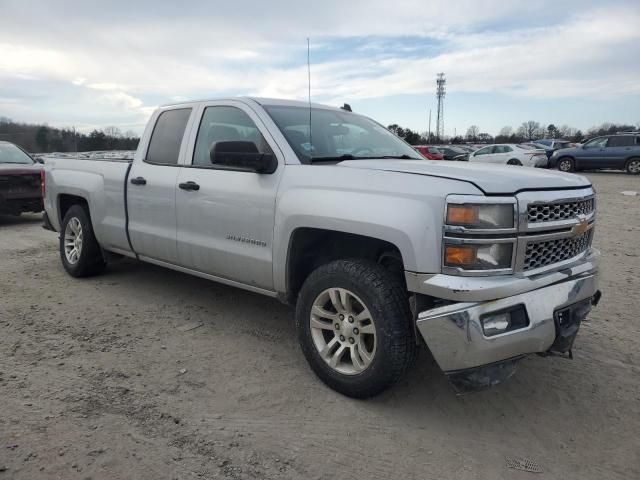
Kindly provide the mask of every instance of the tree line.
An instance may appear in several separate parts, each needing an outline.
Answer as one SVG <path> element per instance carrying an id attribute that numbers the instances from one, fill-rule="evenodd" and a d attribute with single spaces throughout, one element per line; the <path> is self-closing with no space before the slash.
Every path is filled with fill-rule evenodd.
<path id="1" fill-rule="evenodd" d="M 16 144 L 31 153 L 72 152 L 111 150 L 136 150 L 139 140 L 138 135 L 132 131 L 122 132 L 118 127 L 107 127 L 103 129 L 95 129 L 87 134 L 76 131 L 70 128 L 57 128 L 46 125 L 38 125 L 15 122 L 5 117 L 0 117 L 0 141 L 8 141 Z"/>
<path id="2" fill-rule="evenodd" d="M 427 132 L 419 133 L 408 128 L 404 128 L 394 123 L 386 128 L 412 145 L 429 144 L 440 144 L 449 143 L 453 144 L 476 143 L 518 143 L 534 141 L 545 138 L 552 139 L 561 139 L 573 142 L 580 143 L 590 138 L 626 131 L 633 131 L 640 130 L 640 122 L 636 125 L 606 123 L 590 128 L 586 132 L 564 125 L 558 127 L 554 124 L 542 125 L 538 122 L 531 120 L 522 123 L 519 127 L 515 128 L 508 126 L 503 127 L 495 137 L 483 131 L 476 125 L 471 125 L 464 136 L 460 135 L 441 138 Z"/>

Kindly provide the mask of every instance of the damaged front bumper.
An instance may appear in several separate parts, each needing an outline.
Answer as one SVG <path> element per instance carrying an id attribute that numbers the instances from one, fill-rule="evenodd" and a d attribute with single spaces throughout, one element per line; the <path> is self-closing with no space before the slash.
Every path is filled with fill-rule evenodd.
<path id="1" fill-rule="evenodd" d="M 522 280 L 512 278 L 505 291 L 517 293 L 497 299 L 487 300 L 464 301 L 417 312 L 417 328 L 440 367 L 456 385 L 466 390 L 473 384 L 478 388 L 490 386 L 507 378 L 513 374 L 515 361 L 528 354 L 569 354 L 581 322 L 599 298 L 596 263 L 598 252 L 594 252 L 594 263 L 586 261 L 570 270 L 550 274 L 557 282 L 549 283 L 549 274 L 537 281 L 545 286 L 522 292 Z M 511 325 L 512 329 L 487 335 L 487 319 L 498 318 L 504 312 L 518 312 L 517 321 Z M 497 294 L 493 279 L 486 279 L 485 288 L 455 292 L 449 291 L 450 295 L 478 299 Z M 537 284 L 535 279 L 527 279 L 528 285 Z"/>

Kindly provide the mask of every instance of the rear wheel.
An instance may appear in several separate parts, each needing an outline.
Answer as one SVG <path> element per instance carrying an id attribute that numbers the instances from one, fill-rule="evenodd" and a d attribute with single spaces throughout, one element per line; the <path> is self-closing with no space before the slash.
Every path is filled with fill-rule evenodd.
<path id="1" fill-rule="evenodd" d="M 60 256 L 65 270 L 74 277 L 83 277 L 100 273 L 106 266 L 98 243 L 95 237 L 88 212 L 82 205 L 73 205 L 67 212 L 63 220 L 60 235 Z"/>
<path id="2" fill-rule="evenodd" d="M 506 163 L 509 165 L 522 166 L 522 163 L 517 159 L 511 159 Z"/>
<path id="3" fill-rule="evenodd" d="M 406 292 L 397 278 L 380 265 L 369 261 L 356 259 L 352 260 L 339 260 L 320 267 L 307 278 L 299 294 L 296 310 L 296 325 L 300 342 L 304 355 L 317 376 L 331 388 L 345 395 L 356 398 L 367 398 L 380 393 L 398 381 L 415 361 L 417 349 Z"/>
<path id="4" fill-rule="evenodd" d="M 634 175 L 636 175 L 640 174 L 640 158 L 632 158 L 630 159 L 629 159 L 626 165 L 626 169 L 627 173 Z"/>
<path id="5" fill-rule="evenodd" d="M 563 157 L 558 160 L 557 165 L 557 169 L 564 172 L 572 172 L 574 169 L 574 163 L 572 159 L 568 157 Z"/>

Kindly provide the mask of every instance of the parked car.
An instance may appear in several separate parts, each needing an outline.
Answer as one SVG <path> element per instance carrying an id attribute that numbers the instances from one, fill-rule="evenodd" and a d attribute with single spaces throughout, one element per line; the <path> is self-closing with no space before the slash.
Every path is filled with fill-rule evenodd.
<path id="1" fill-rule="evenodd" d="M 424 162 L 412 147 L 368 117 L 335 108 L 283 100 L 242 98 L 180 103 L 159 108 L 151 116 L 133 160 L 46 158 L 45 225 L 60 233 L 59 249 L 62 265 L 71 276 L 82 277 L 101 272 L 111 252 L 273 297 L 294 306 L 297 338 L 313 371 L 330 387 L 346 395 L 361 398 L 376 395 L 397 381 L 413 364 L 419 346 L 425 344 L 454 385 L 463 390 L 491 386 L 511 376 L 518 361 L 529 353 L 569 354 L 581 322 L 599 296 L 597 288 L 598 251 L 591 247 L 595 220 L 595 192 L 587 179 L 579 175 L 540 171 L 535 173 L 499 165 Z"/>
<path id="2" fill-rule="evenodd" d="M 460 148 L 464 150 L 469 153 L 472 153 L 478 149 L 474 147 L 469 145 L 456 145 L 457 148 Z"/>
<path id="3" fill-rule="evenodd" d="M 0 141 L 0 213 L 5 214 L 19 215 L 25 212 L 39 212 L 43 211 L 41 180 L 42 165 L 31 158 L 29 154 L 13 143 Z"/>
<path id="4" fill-rule="evenodd" d="M 442 152 L 436 147 L 432 146 L 425 146 L 421 145 L 412 147 L 418 152 L 425 158 L 431 160 L 443 160 L 444 156 Z"/>
<path id="5" fill-rule="evenodd" d="M 443 154 L 444 160 L 463 161 L 467 161 L 469 156 L 469 152 L 463 149 L 456 146 L 446 145 L 444 146 L 437 146 L 438 150 Z"/>
<path id="6" fill-rule="evenodd" d="M 579 147 L 557 150 L 551 156 L 549 166 L 565 172 L 580 170 L 615 169 L 625 170 L 630 174 L 640 174 L 640 134 L 634 133 L 618 134 L 599 137 L 587 141 Z"/>
<path id="7" fill-rule="evenodd" d="M 543 146 L 550 149 L 554 150 L 571 147 L 572 143 L 568 140 L 556 139 L 540 139 L 533 142 Z"/>
<path id="8" fill-rule="evenodd" d="M 534 167 L 547 167 L 548 163 L 548 159 L 544 151 L 528 145 L 514 144 L 497 144 L 486 146 L 472 153 L 469 157 L 469 162 L 497 163 L 501 164 Z"/>

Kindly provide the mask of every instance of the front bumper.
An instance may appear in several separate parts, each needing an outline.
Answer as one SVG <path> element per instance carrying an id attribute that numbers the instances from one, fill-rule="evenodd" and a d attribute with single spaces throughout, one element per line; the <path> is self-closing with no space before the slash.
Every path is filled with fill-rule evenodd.
<path id="1" fill-rule="evenodd" d="M 438 364 L 444 372 L 449 374 L 511 359 L 533 353 L 545 353 L 551 348 L 558 336 L 555 318 L 556 313 L 564 308 L 592 298 L 597 294 L 597 276 L 595 272 L 586 272 L 560 281 L 541 288 L 520 293 L 495 300 L 456 303 L 424 311 L 418 313 L 417 327 Z M 520 305 L 524 306 L 530 323 L 526 327 L 490 337 L 484 335 L 481 318 L 489 314 L 502 311 Z"/>

